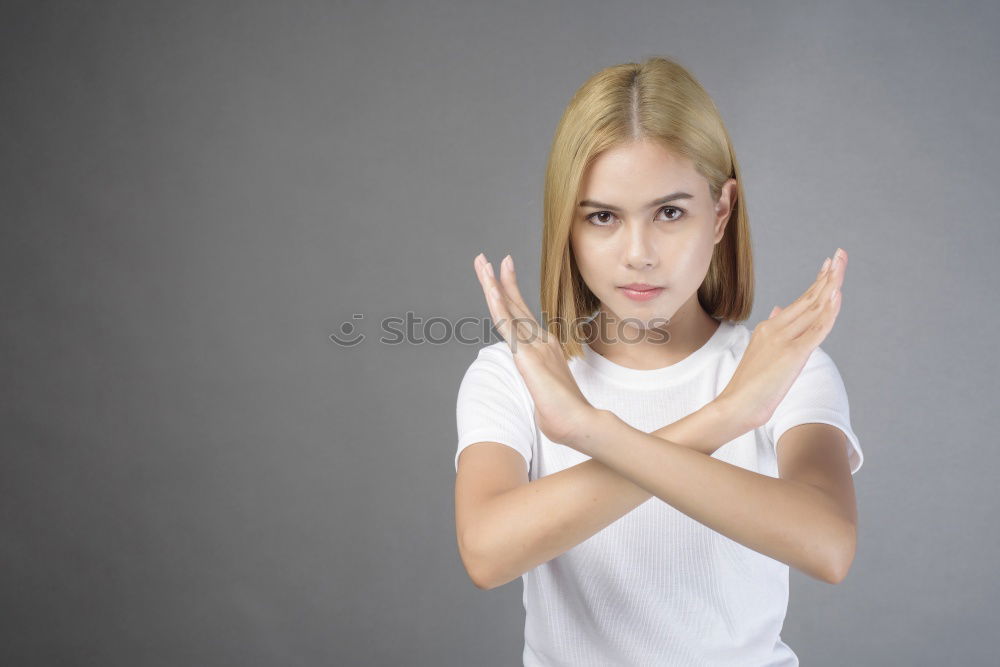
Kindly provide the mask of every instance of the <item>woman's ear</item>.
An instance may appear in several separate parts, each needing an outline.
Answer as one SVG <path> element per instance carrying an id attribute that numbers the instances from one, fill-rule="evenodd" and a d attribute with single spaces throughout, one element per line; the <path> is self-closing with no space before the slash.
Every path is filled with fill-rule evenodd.
<path id="1" fill-rule="evenodd" d="M 722 186 L 719 199 L 715 206 L 716 219 L 714 243 L 718 243 L 723 238 L 725 229 L 731 216 L 737 194 L 737 181 L 733 178 L 729 178 Z"/>

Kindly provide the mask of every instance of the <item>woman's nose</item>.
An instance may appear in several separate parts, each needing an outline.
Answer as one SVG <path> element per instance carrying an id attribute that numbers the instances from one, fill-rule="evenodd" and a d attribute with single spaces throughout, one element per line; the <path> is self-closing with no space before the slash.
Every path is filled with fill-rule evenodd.
<path id="1" fill-rule="evenodd" d="M 656 262 L 655 248 L 650 236 L 649 226 L 639 222 L 626 227 L 626 249 L 625 260 L 628 267 L 635 270 L 641 270 L 653 267 Z"/>

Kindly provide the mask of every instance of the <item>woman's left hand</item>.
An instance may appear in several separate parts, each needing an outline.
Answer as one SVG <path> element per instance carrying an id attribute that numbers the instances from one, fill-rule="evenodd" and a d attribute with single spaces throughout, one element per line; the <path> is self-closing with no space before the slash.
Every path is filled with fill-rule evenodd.
<path id="1" fill-rule="evenodd" d="M 833 328 L 842 304 L 840 289 L 844 281 L 848 258 L 846 251 L 839 247 L 832 260 L 824 264 L 813 283 L 795 302 L 783 309 L 776 306 L 768 319 L 757 324 L 735 372 L 727 385 L 715 400 L 729 405 L 729 409 L 748 430 L 761 427 L 770 419 L 803 369 L 811 355 Z"/>
<path id="2" fill-rule="evenodd" d="M 535 421 L 542 432 L 553 442 L 572 446 L 596 410 L 585 398 L 571 373 L 561 345 L 557 337 L 544 329 L 533 316 L 522 298 L 517 285 L 512 259 L 508 256 L 500 264 L 500 279 L 496 278 L 491 265 L 482 253 L 473 261 L 485 295 L 493 322 L 511 349 L 515 363 L 524 380 L 535 405 Z"/>

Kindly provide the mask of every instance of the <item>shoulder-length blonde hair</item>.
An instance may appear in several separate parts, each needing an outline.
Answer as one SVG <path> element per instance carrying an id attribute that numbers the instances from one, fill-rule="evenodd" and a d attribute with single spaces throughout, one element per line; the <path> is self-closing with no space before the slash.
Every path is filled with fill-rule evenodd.
<path id="1" fill-rule="evenodd" d="M 580 329 L 600 305 L 579 274 L 569 241 L 580 186 L 585 171 L 600 153 L 614 146 L 641 139 L 656 139 L 676 155 L 689 158 L 699 173 L 707 179 L 712 199 L 718 201 L 722 185 L 730 178 L 736 179 L 737 195 L 723 238 L 715 247 L 705 280 L 698 290 L 698 299 L 707 313 L 716 318 L 740 321 L 747 319 L 752 308 L 754 281 L 751 241 L 742 181 L 732 144 L 716 106 L 700 83 L 680 64 L 664 57 L 653 57 L 640 64 L 630 63 L 609 67 L 596 73 L 575 92 L 557 127 L 547 163 L 544 190 L 544 220 L 541 263 L 541 304 L 544 327 L 559 340 L 568 358 L 581 356 Z"/>

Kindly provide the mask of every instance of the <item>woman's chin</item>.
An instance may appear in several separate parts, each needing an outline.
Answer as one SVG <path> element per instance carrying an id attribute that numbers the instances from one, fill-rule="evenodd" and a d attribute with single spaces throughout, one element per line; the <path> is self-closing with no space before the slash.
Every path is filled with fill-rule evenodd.
<path id="1" fill-rule="evenodd" d="M 614 318 L 620 321 L 625 321 L 628 326 L 639 327 L 643 329 L 662 328 L 669 323 L 670 319 L 674 314 L 676 310 L 664 304 L 662 297 L 645 302 L 638 302 L 619 295 L 615 295 L 621 298 L 616 299 L 613 307 L 608 308 Z M 604 302 L 607 308 L 609 302 Z"/>
<path id="2" fill-rule="evenodd" d="M 661 308 L 634 308 L 623 312 L 625 313 L 619 318 L 626 322 L 627 326 L 646 330 L 653 329 L 663 329 L 669 324 L 671 313 L 667 313 Z"/>
<path id="3" fill-rule="evenodd" d="M 648 322 L 656 322 L 661 326 L 674 312 L 662 303 L 653 302 L 637 303 L 630 302 L 622 305 L 619 311 L 622 319 L 633 319 Z"/>

